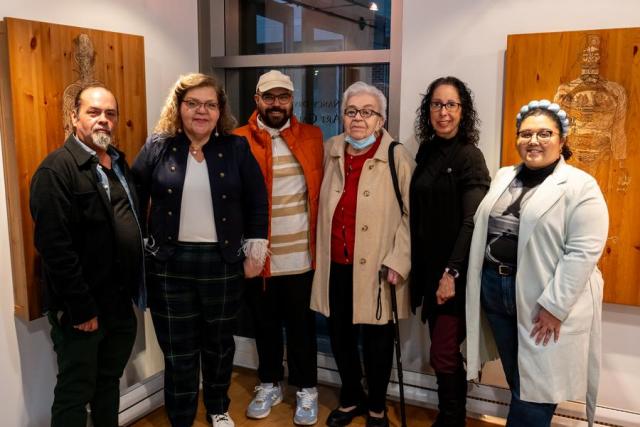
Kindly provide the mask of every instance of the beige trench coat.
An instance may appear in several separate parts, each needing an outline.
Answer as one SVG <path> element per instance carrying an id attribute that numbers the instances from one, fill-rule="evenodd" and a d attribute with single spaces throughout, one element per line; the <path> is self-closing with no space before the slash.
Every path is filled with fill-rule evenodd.
<path id="1" fill-rule="evenodd" d="M 599 376 L 602 298 L 603 280 L 597 264 L 605 245 L 608 231 L 608 212 L 604 199 L 595 179 L 586 173 L 567 164 L 561 159 L 555 170 L 535 191 L 521 213 L 518 242 L 516 285 L 516 298 L 518 333 L 518 363 L 520 382 L 520 397 L 526 401 L 548 403 L 586 399 L 588 419 L 593 420 Z M 499 169 L 489 191 L 476 212 L 474 232 L 471 245 L 466 298 L 466 317 L 467 331 L 466 348 L 468 380 L 477 378 L 483 363 L 498 357 L 493 335 L 480 303 L 482 265 L 485 251 L 489 215 L 495 203 L 518 173 L 520 166 Z M 532 321 L 541 305 L 562 322 L 558 343 L 551 341 L 547 346 L 537 345 L 530 335 L 533 325 Z"/>
<path id="2" fill-rule="evenodd" d="M 391 177 L 388 161 L 388 148 L 393 139 L 385 129 L 379 147 L 373 157 L 365 162 L 358 186 L 353 274 L 353 324 L 384 324 L 392 320 L 389 287 L 386 283 L 382 283 L 382 317 L 376 320 L 376 307 L 378 291 L 378 270 L 384 265 L 398 272 L 404 279 L 396 286 L 399 318 L 406 318 L 409 314 L 409 292 L 407 279 L 410 269 L 409 206 L 409 188 L 415 162 L 402 145 L 395 146 L 395 161 L 399 184 L 406 214 L 401 216 Z M 331 258 L 331 227 L 333 215 L 344 189 L 344 169 L 345 135 L 341 134 L 325 142 L 325 171 L 320 193 L 317 233 L 316 264 L 310 308 L 326 316 L 330 316 L 329 297 L 329 281 Z"/>

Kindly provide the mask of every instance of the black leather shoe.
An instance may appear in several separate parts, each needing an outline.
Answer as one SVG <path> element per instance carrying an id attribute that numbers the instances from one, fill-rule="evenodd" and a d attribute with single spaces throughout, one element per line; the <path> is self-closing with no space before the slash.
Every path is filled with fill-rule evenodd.
<path id="1" fill-rule="evenodd" d="M 386 412 L 385 413 L 382 417 L 374 417 L 370 415 L 367 416 L 366 425 L 366 427 L 389 427 L 389 421 Z"/>
<path id="2" fill-rule="evenodd" d="M 342 411 L 337 408 L 331 411 L 326 421 L 326 425 L 330 427 L 340 427 L 349 425 L 355 417 L 365 414 L 368 411 L 365 405 L 360 404 L 351 410 L 347 412 Z"/>

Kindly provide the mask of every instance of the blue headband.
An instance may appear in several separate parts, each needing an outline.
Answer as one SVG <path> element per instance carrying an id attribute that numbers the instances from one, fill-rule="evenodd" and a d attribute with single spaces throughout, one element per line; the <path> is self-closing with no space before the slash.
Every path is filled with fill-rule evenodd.
<path id="1" fill-rule="evenodd" d="M 567 137 L 569 130 L 569 119 L 566 112 L 556 103 L 553 103 L 548 100 L 545 99 L 541 100 L 533 100 L 522 107 L 516 117 L 516 127 L 519 128 L 524 116 L 530 111 L 536 109 L 545 109 L 555 114 L 558 118 L 562 126 L 561 133 L 563 137 Z"/>

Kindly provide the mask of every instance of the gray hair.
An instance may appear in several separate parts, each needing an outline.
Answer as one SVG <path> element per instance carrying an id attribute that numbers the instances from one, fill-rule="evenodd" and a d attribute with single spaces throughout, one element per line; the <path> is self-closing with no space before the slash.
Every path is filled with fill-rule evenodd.
<path id="1" fill-rule="evenodd" d="M 347 105 L 348 100 L 352 97 L 359 94 L 368 94 L 373 96 L 377 99 L 381 111 L 379 111 L 384 121 L 386 121 L 387 100 L 384 94 L 376 87 L 368 84 L 362 81 L 357 81 L 348 87 L 343 94 L 341 109 L 343 113 Z"/>

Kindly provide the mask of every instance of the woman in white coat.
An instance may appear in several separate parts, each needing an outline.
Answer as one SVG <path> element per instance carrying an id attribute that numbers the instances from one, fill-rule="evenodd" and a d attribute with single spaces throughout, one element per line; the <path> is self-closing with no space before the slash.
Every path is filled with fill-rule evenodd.
<path id="1" fill-rule="evenodd" d="M 311 308 L 327 316 L 332 350 L 341 379 L 340 406 L 331 412 L 326 422 L 327 426 L 346 426 L 357 416 L 367 414 L 366 427 L 387 427 L 386 394 L 392 367 L 394 330 L 390 305 L 390 291 L 396 292 L 399 318 L 408 318 L 409 304 L 407 278 L 410 270 L 409 209 L 409 186 L 415 164 L 409 153 L 400 145 L 394 147 L 395 169 L 404 207 L 402 214 L 393 186 L 388 155 L 393 139 L 383 127 L 386 116 L 386 98 L 380 90 L 363 82 L 355 82 L 344 92 L 342 103 L 345 132 L 325 142 L 325 170 L 320 192 L 316 252 L 316 269 L 312 287 Z M 363 391 L 361 361 L 358 342 L 362 336 L 364 370 L 367 378 L 368 394 Z"/>
<path id="2" fill-rule="evenodd" d="M 469 264 L 467 288 L 467 347 L 468 379 L 475 380 L 484 362 L 500 356 L 512 396 L 507 425 L 523 427 L 549 426 L 558 402 L 586 398 L 588 419 L 593 422 L 599 373 L 600 349 L 600 330 L 603 280 L 597 264 L 605 245 L 608 228 L 608 211 L 602 194 L 594 178 L 582 171 L 565 163 L 571 154 L 567 144 L 568 118 L 558 105 L 545 100 L 531 102 L 522 108 L 517 117 L 517 148 L 523 162 L 519 165 L 500 169 L 476 214 Z"/>

